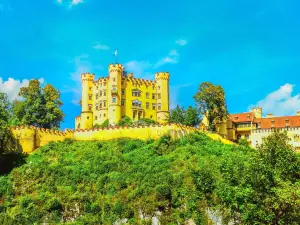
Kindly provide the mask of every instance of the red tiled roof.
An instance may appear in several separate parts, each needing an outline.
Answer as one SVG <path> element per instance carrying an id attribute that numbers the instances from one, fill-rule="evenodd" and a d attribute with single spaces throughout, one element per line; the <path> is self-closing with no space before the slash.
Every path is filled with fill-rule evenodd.
<path id="1" fill-rule="evenodd" d="M 229 115 L 231 120 L 234 122 L 238 122 L 236 123 L 243 122 L 249 122 L 253 121 L 254 117 L 254 113 L 252 112 L 247 112 L 247 113 L 231 114 Z"/>
<path id="2" fill-rule="evenodd" d="M 274 128 L 282 128 L 287 126 L 288 125 L 290 127 L 300 127 L 300 116 L 282 116 L 282 117 L 264 118 L 260 118 L 262 119 L 255 118 L 254 122 L 256 123 L 260 123 L 260 127 L 261 129 Z M 274 126 L 272 126 L 273 124 L 274 122 Z"/>

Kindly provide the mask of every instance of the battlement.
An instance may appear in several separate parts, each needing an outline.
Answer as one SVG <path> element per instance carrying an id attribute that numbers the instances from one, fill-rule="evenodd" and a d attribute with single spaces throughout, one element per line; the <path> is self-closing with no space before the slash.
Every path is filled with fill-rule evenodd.
<path id="1" fill-rule="evenodd" d="M 167 72 L 159 72 L 155 74 L 155 80 L 169 80 L 170 76 L 171 75 Z"/>
<path id="2" fill-rule="evenodd" d="M 120 138 L 129 138 L 145 140 L 152 139 L 158 139 L 164 135 L 168 134 L 175 139 L 182 137 L 188 133 L 201 132 L 201 129 L 193 127 L 185 126 L 180 124 L 168 123 L 165 124 L 146 125 L 132 126 L 134 127 L 123 126 L 119 127 L 117 126 L 113 126 L 106 128 L 81 129 L 73 130 L 67 129 L 64 131 L 62 131 L 40 128 L 32 126 L 27 126 L 11 127 L 11 130 L 16 139 L 18 139 L 25 153 L 29 153 L 33 152 L 37 148 L 43 146 L 52 141 L 63 141 L 68 138 L 78 141 L 87 141 L 96 140 L 100 141 L 109 140 Z M 219 137 L 213 137 L 211 138 L 220 140 L 224 143 L 225 139 Z"/>
<path id="3" fill-rule="evenodd" d="M 127 82 L 131 82 L 136 84 L 149 86 L 153 86 L 155 85 L 155 81 L 145 79 L 137 78 L 127 78 Z"/>
<path id="4" fill-rule="evenodd" d="M 97 131 L 114 130 L 131 129 L 148 128 L 156 128 L 161 127 L 161 128 L 170 126 L 191 131 L 197 131 L 200 129 L 193 127 L 187 126 L 179 124 L 171 123 L 166 123 L 164 124 L 155 124 L 145 125 L 127 126 L 112 126 L 101 128 L 80 129 L 76 129 L 75 132 L 82 132 Z"/>
<path id="5" fill-rule="evenodd" d="M 116 63 L 118 64 L 110 64 L 109 67 L 109 73 L 114 72 L 122 72 L 124 69 L 123 65 Z"/>
<path id="6" fill-rule="evenodd" d="M 82 81 L 94 81 L 94 79 L 95 75 L 91 73 L 82 73 L 81 76 Z"/>

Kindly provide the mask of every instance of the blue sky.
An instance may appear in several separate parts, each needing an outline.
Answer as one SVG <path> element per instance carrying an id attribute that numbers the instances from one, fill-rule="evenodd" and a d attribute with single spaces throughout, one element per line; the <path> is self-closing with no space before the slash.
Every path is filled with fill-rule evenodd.
<path id="1" fill-rule="evenodd" d="M 115 61 L 111 52 L 118 48 L 120 63 L 124 64 L 129 72 L 133 72 L 138 77 L 153 78 L 154 72 L 167 71 L 171 73 L 171 106 L 178 104 L 184 106 L 194 105 L 193 96 L 201 82 L 207 81 L 224 86 L 226 93 L 228 108 L 231 113 L 244 112 L 253 106 L 262 106 L 265 113 L 273 113 L 277 115 L 294 115 L 300 108 L 300 2 L 296 0 L 255 0 L 247 1 L 233 0 L 229 1 L 223 0 L 187 0 L 183 1 L 159 0 L 146 1 L 130 0 L 125 1 L 93 0 L 27 0 L 0 0 L 0 91 L 8 93 L 11 100 L 15 98 L 20 87 L 26 85 L 29 79 L 37 78 L 46 83 L 50 83 L 60 90 L 64 104 L 63 109 L 66 115 L 62 128 L 74 128 L 74 117 L 80 113 L 80 107 L 77 103 L 80 98 L 80 73 L 90 71 L 98 77 L 107 75 L 107 65 Z"/>

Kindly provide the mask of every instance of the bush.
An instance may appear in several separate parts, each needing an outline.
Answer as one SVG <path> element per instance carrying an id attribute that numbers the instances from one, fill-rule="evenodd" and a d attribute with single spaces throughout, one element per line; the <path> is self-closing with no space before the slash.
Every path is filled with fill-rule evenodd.
<path id="1" fill-rule="evenodd" d="M 133 122 L 131 118 L 127 116 L 126 116 L 120 120 L 117 125 L 120 126 L 132 126 L 133 124 Z"/>
<path id="2" fill-rule="evenodd" d="M 108 128 L 109 126 L 109 120 L 108 119 L 106 120 L 101 124 L 96 124 L 92 127 L 95 128 Z"/>
<path id="3" fill-rule="evenodd" d="M 275 218 L 279 218 L 277 224 L 297 224 L 299 218 L 298 214 L 299 184 L 299 156 L 284 142 L 285 137 L 278 135 L 266 141 L 264 145 L 257 150 L 235 145 L 225 145 L 211 139 L 202 133 L 189 134 L 178 140 L 173 140 L 168 134 L 157 140 L 150 140 L 146 141 L 129 139 L 121 139 L 106 141 L 54 142 L 40 148 L 28 156 L 26 163 L 10 172 L 7 176 L 0 176 L 0 224 L 113 224 L 119 219 L 126 218 L 133 224 L 151 224 L 151 219 L 147 221 L 140 219 L 140 213 L 151 218 L 158 210 L 162 213 L 159 219 L 161 224 L 182 224 L 191 217 L 197 224 L 208 224 L 206 209 L 223 209 L 217 212 L 222 215 L 224 221 L 236 218 L 239 224 L 276 224 Z"/>

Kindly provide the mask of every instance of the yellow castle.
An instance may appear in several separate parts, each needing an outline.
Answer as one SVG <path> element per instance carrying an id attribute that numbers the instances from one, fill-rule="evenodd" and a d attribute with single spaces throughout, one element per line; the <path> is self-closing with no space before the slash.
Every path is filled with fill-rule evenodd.
<path id="1" fill-rule="evenodd" d="M 160 72 L 155 74 L 155 81 L 147 80 L 134 77 L 132 73 L 127 74 L 122 65 L 117 63 L 115 64 L 110 64 L 108 68 L 108 76 L 95 80 L 94 74 L 88 73 L 84 73 L 81 75 L 82 85 L 82 98 L 81 102 L 82 110 L 81 115 L 75 118 L 75 129 L 88 129 L 93 127 L 94 125 L 103 123 L 104 121 L 108 120 L 111 125 L 117 124 L 120 120 L 126 116 L 130 117 L 134 122 L 143 118 L 148 118 L 160 123 L 167 123 L 169 116 L 169 80 L 170 76 L 168 72 Z"/>

